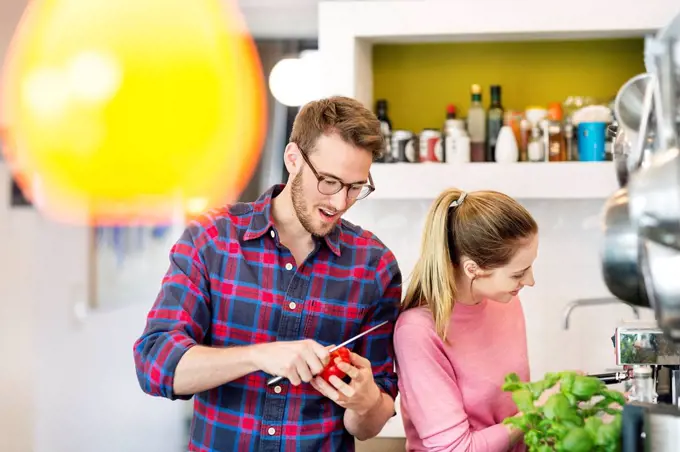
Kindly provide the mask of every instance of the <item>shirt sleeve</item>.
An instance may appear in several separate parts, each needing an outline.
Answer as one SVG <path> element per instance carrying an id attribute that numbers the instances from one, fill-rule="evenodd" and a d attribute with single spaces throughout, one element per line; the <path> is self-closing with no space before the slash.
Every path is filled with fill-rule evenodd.
<path id="1" fill-rule="evenodd" d="M 399 324 L 395 332 L 395 346 L 402 410 L 406 412 L 426 450 L 430 452 L 497 452 L 508 451 L 510 444 L 509 433 L 504 425 L 498 424 L 479 431 L 471 431 L 464 408 L 462 396 L 451 364 L 443 350 L 443 343 L 434 330 L 424 325 L 404 322 Z"/>
<path id="2" fill-rule="evenodd" d="M 188 400 L 192 396 L 179 396 L 174 393 L 173 386 L 176 367 L 184 353 L 194 345 L 202 343 L 210 325 L 209 287 L 206 269 L 200 251 L 196 245 L 199 226 L 195 225 L 188 227 L 172 248 L 169 255 L 170 265 L 162 281 L 160 291 L 148 315 L 145 328 L 141 336 L 134 344 L 134 357 L 138 381 L 143 391 L 151 395 L 165 397 L 173 400 L 177 399 Z"/>
<path id="3" fill-rule="evenodd" d="M 401 300 L 401 290 L 402 276 L 395 257 L 389 250 L 381 258 L 378 264 L 376 274 L 376 293 L 372 308 L 367 313 L 362 332 L 386 320 L 387 324 L 371 333 L 357 343 L 356 353 L 366 358 L 371 362 L 375 381 L 381 390 L 395 399 L 398 391 L 397 382 L 397 377 L 394 366 L 393 331 L 398 314 Z"/>

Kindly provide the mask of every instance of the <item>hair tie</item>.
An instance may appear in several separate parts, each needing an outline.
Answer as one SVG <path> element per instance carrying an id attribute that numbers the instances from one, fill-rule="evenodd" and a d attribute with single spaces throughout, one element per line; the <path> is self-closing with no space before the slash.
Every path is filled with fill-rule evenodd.
<path id="1" fill-rule="evenodd" d="M 449 209 L 452 209 L 460 206 L 463 202 L 467 195 L 467 193 L 466 192 L 462 192 L 458 199 L 455 200 L 450 204 Z"/>

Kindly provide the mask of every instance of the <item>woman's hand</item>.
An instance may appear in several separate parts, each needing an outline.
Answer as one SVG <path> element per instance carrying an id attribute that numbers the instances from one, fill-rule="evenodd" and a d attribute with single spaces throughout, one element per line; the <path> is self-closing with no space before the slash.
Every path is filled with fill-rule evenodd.
<path id="1" fill-rule="evenodd" d="M 557 382 L 554 386 L 544 391 L 534 405 L 541 408 L 548 400 L 551 396 L 555 394 L 560 392 L 560 387 L 561 387 L 559 382 Z"/>
<path id="2" fill-rule="evenodd" d="M 536 406 L 543 406 L 548 400 L 551 396 L 561 391 L 561 385 L 559 380 L 554 386 L 544 391 L 536 402 Z M 586 376 L 586 372 L 575 370 L 573 372 L 578 375 L 582 376 Z"/>

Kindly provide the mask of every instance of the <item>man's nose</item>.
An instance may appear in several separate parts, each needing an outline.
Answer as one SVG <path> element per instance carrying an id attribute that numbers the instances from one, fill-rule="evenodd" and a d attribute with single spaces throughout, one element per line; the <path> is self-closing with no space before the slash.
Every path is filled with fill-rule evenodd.
<path id="1" fill-rule="evenodd" d="M 348 202 L 347 196 L 347 192 L 348 188 L 344 186 L 339 192 L 331 196 L 330 200 L 331 202 L 331 206 L 337 211 L 343 211 L 346 209 Z"/>

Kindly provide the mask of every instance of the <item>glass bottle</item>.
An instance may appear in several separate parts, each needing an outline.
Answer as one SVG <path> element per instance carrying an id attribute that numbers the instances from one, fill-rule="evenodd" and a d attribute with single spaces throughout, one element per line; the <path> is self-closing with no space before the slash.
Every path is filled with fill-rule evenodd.
<path id="1" fill-rule="evenodd" d="M 566 137 L 564 131 L 562 122 L 563 118 L 563 113 L 561 104 L 557 103 L 553 103 L 549 106 L 548 113 L 548 122 L 547 126 L 548 142 L 548 160 L 552 162 L 568 161 Z"/>
<path id="2" fill-rule="evenodd" d="M 527 153 L 528 161 L 533 162 L 541 162 L 545 161 L 545 154 L 544 143 L 542 138 L 541 129 L 537 124 L 532 124 L 531 134 L 527 148 Z"/>
<path id="3" fill-rule="evenodd" d="M 384 139 L 383 157 L 376 161 L 388 163 L 393 161 L 391 149 L 392 124 L 387 112 L 388 108 L 387 100 L 383 99 L 379 99 L 376 103 L 376 115 L 378 120 L 380 121 L 382 134 Z"/>
<path id="4" fill-rule="evenodd" d="M 468 111 L 467 125 L 470 138 L 471 148 L 471 162 L 481 162 L 485 161 L 486 119 L 486 113 L 482 104 L 482 97 L 480 85 L 474 84 L 471 89 L 471 104 Z"/>
<path id="5" fill-rule="evenodd" d="M 655 384 L 653 376 L 653 371 L 651 366 L 635 366 L 633 370 L 633 384 L 630 396 L 630 400 L 634 400 L 639 402 L 656 403 L 658 396 L 655 389 Z"/>
<path id="6" fill-rule="evenodd" d="M 504 111 L 501 102 L 501 87 L 498 85 L 492 85 L 490 89 L 491 93 L 491 103 L 487 115 L 487 144 L 486 148 L 485 161 L 492 162 L 496 161 L 495 156 L 495 151 L 497 139 L 500 131 L 503 125 Z"/>

